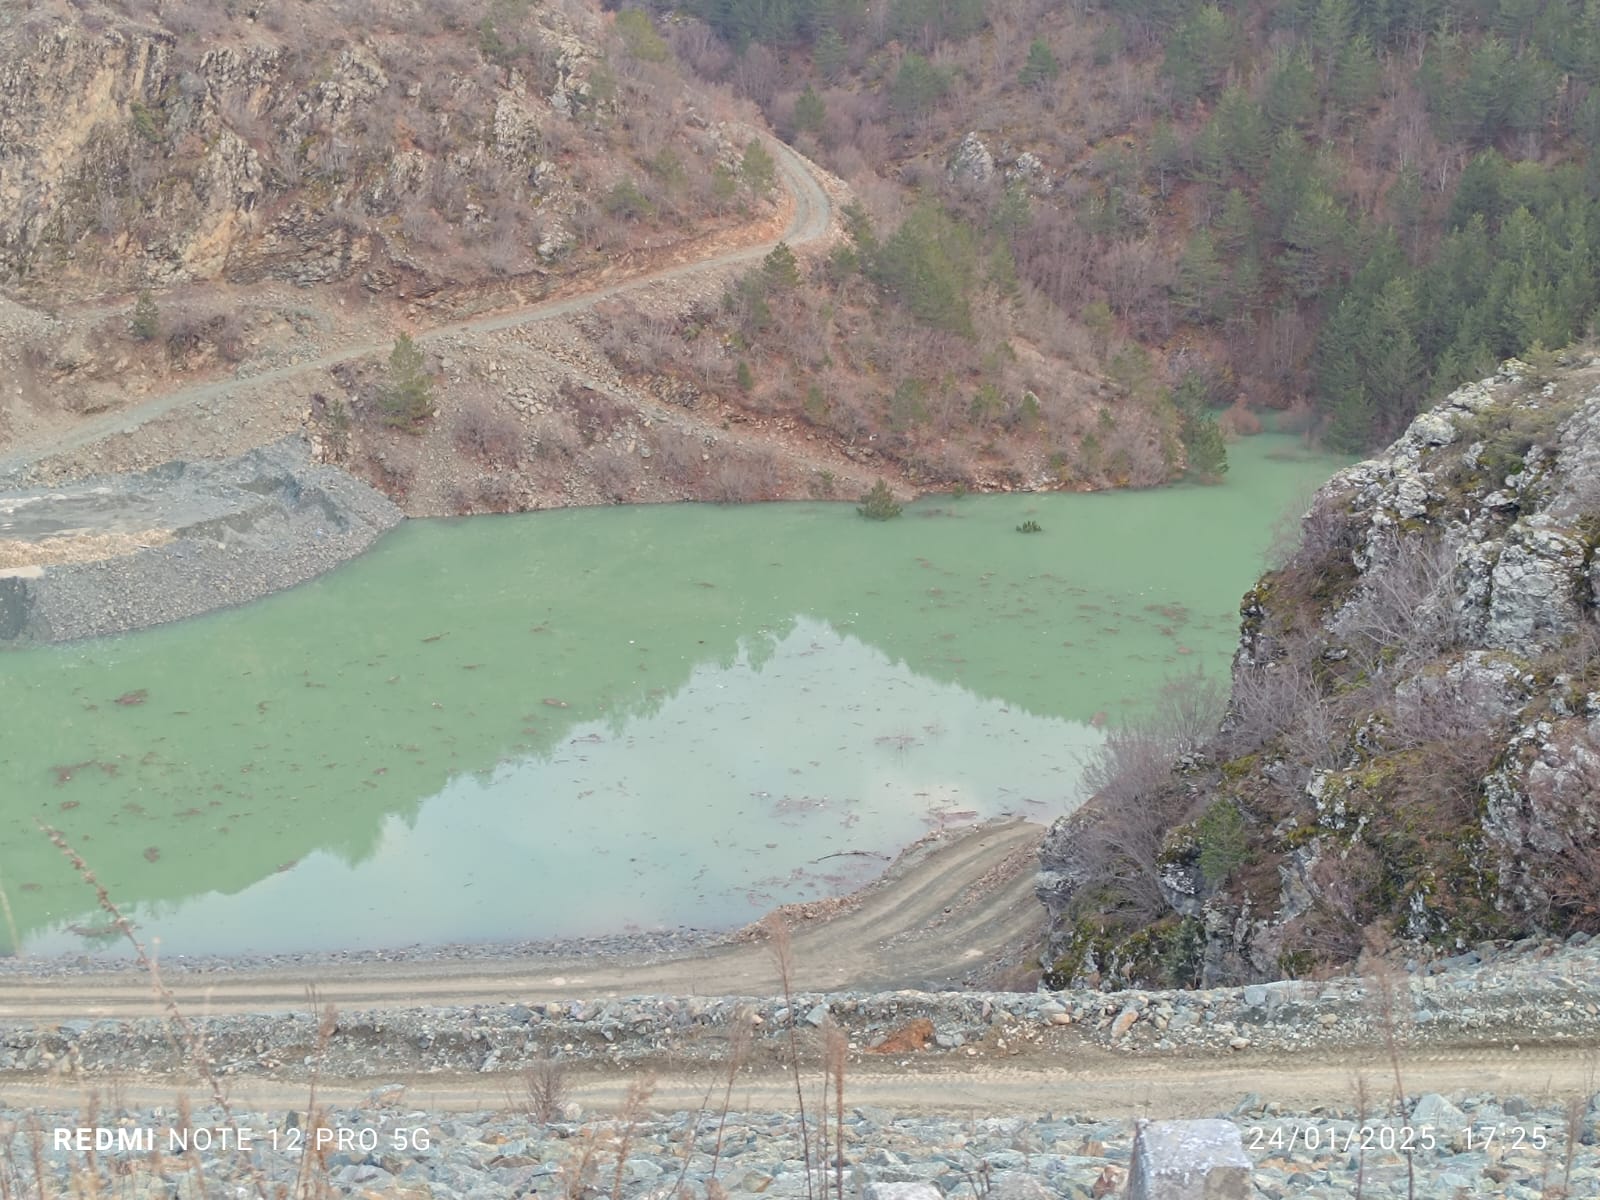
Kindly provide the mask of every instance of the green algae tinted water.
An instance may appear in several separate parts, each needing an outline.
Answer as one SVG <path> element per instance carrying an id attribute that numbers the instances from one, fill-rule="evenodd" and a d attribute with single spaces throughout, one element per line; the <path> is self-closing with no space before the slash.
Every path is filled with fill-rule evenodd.
<path id="1" fill-rule="evenodd" d="M 37 826 L 60 828 L 162 954 L 273 952 L 581 935 L 670 926 L 729 927 L 782 902 L 841 892 L 875 875 L 896 850 L 932 828 L 1008 813 L 1045 821 L 1073 807 L 1101 726 L 1151 700 L 1164 679 L 1197 669 L 1223 678 L 1236 639 L 1238 598 L 1258 572 L 1273 522 L 1339 465 L 1275 436 L 1235 444 L 1227 484 L 1118 494 L 985 497 L 920 502 L 894 523 L 863 522 L 849 505 L 681 506 L 597 509 L 408 524 L 334 575 L 244 608 L 117 638 L 0 656 L 0 887 L 10 907 L 0 938 L 34 954 L 118 949 L 89 891 Z M 1029 518 L 1045 532 L 1015 532 Z"/>

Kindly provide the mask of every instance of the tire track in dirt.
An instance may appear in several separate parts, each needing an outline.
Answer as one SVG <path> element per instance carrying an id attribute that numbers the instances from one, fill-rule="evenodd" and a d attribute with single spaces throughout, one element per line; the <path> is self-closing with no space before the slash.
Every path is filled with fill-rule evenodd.
<path id="1" fill-rule="evenodd" d="M 1028 821 L 993 822 L 960 835 L 931 835 L 902 855 L 882 878 L 849 897 L 788 908 L 793 944 L 793 991 L 933 990 L 956 986 L 982 959 L 975 947 L 1008 945 L 1039 931 L 1044 916 L 1032 894 L 1034 858 L 1044 828 Z M 343 1010 L 544 1001 L 649 995 L 766 996 L 782 993 L 782 981 L 764 940 L 748 935 L 689 954 L 603 958 L 579 955 L 404 962 L 366 961 L 262 970 L 186 971 L 180 966 L 164 968 L 164 979 L 186 1011 L 216 1014 L 304 1012 L 307 986 Z M 0 1023 L 48 1022 L 91 1017 L 146 1017 L 158 1014 L 149 981 L 135 970 L 54 976 L 0 975 Z"/>
<path id="2" fill-rule="evenodd" d="M 902 1117 L 917 1115 L 1035 1115 L 1051 1111 L 1094 1120 L 1149 1115 L 1167 1118 L 1212 1116 L 1231 1109 L 1250 1093 L 1291 1113 L 1331 1104 L 1354 1109 L 1359 1086 L 1381 1107 L 1394 1090 L 1390 1064 L 1379 1055 L 1318 1054 L 1241 1055 L 1224 1063 L 1193 1058 L 1108 1060 L 1086 1067 L 1070 1055 L 1020 1068 L 963 1058 L 851 1063 L 846 1079 L 846 1105 L 883 1107 Z M 1465 1048 L 1404 1058 L 1403 1079 L 1408 1095 L 1465 1091 L 1527 1096 L 1588 1094 L 1594 1087 L 1593 1067 L 1569 1050 L 1514 1053 Z M 670 1062 L 624 1070 L 602 1064 L 576 1062 L 570 1065 L 565 1092 L 588 1112 L 618 1111 L 634 1081 L 650 1076 L 654 1082 L 649 1108 L 656 1112 L 697 1111 L 710 1095 L 719 1100 L 726 1072 L 715 1062 L 689 1070 Z M 439 1112 L 513 1108 L 522 1080 L 515 1074 L 460 1073 L 359 1080 L 319 1079 L 318 1103 L 358 1109 L 369 1105 L 374 1082 L 407 1084 L 402 1109 Z M 171 1105 L 176 1094 L 205 1095 L 205 1085 L 162 1077 L 123 1076 L 86 1081 L 18 1079 L 4 1081 L 7 1104 L 41 1108 L 86 1108 L 90 1093 L 114 1094 L 120 1104 Z M 787 1066 L 775 1065 L 739 1074 L 732 1091 L 732 1111 L 793 1112 L 796 1086 Z M 307 1106 L 307 1082 L 238 1077 L 227 1081 L 234 1108 L 279 1113 Z M 802 1084 L 814 1090 L 820 1074 L 805 1068 Z"/>

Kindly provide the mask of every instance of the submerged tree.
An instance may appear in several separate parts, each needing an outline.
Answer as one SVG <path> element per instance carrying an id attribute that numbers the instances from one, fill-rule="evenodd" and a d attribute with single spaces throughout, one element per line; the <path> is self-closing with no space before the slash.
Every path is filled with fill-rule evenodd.
<path id="1" fill-rule="evenodd" d="M 901 516 L 901 505 L 897 502 L 885 481 L 880 478 L 869 492 L 862 496 L 857 512 L 867 519 L 883 521 Z"/>

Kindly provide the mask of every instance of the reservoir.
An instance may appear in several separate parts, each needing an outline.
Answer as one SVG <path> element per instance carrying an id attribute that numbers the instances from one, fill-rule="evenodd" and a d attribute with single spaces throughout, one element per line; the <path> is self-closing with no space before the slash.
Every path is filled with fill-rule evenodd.
<path id="1" fill-rule="evenodd" d="M 36 954 L 122 952 L 105 913 L 40 825 L 59 830 L 161 954 L 269 953 L 577 936 L 683 926 L 719 929 L 757 918 L 774 904 L 840 893 L 878 874 L 896 851 L 928 831 L 1009 813 L 1046 823 L 1082 801 L 1080 775 L 1105 726 L 1138 712 L 1169 678 L 1197 671 L 1224 680 L 1237 636 L 1239 598 L 1259 573 L 1274 524 L 1343 463 L 1266 434 L 1231 445 L 1227 483 L 1136 492 L 928 498 L 888 523 L 864 521 L 846 504 L 614 507 L 404 524 L 364 557 L 312 583 L 239 609 L 122 637 L 0 654 L 0 947 Z"/>

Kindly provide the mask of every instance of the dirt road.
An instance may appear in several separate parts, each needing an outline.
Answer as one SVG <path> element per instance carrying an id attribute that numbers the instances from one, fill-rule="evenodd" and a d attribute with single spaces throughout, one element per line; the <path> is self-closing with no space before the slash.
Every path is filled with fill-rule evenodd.
<path id="1" fill-rule="evenodd" d="M 776 140 L 768 140 L 780 177 L 790 199 L 790 219 L 780 238 L 759 241 L 696 260 L 647 271 L 558 298 L 507 311 L 438 326 L 414 334 L 414 340 L 423 345 L 465 335 L 488 333 L 568 316 L 618 296 L 757 259 L 769 252 L 778 239 L 797 247 L 828 235 L 834 208 L 814 166 L 789 147 Z M 232 376 L 159 394 L 130 407 L 95 416 L 64 430 L 52 430 L 0 453 L 0 480 L 22 477 L 35 463 L 87 447 L 107 438 L 132 432 L 137 428 L 186 407 L 227 401 L 232 393 L 297 378 L 347 362 L 382 355 L 390 348 L 387 341 L 344 346 L 336 351 L 290 365 L 246 375 Z"/>
<path id="2" fill-rule="evenodd" d="M 1032 1038 L 973 1041 L 956 1050 L 886 1056 L 852 1055 L 848 1101 L 906 1115 L 1071 1112 L 1101 1117 L 1202 1115 L 1225 1111 L 1251 1092 L 1292 1112 L 1352 1097 L 1361 1077 L 1369 1095 L 1387 1095 L 1394 1087 L 1393 1066 L 1378 1038 L 1295 1053 L 1258 1049 L 1220 1054 L 1185 1047 L 1159 1052 L 1106 1048 L 1070 1029 L 1045 1028 Z M 1015 820 L 928 838 L 901 858 L 883 879 L 844 902 L 822 902 L 792 914 L 792 988 L 796 992 L 958 988 L 966 974 L 988 965 L 986 950 L 1036 939 L 1041 915 L 1031 889 L 1040 826 Z M 695 953 L 650 958 L 549 957 L 365 963 L 222 972 L 169 970 L 166 979 L 190 1014 L 305 1013 L 308 983 L 342 1012 L 657 995 L 781 995 L 783 988 L 770 947 L 752 937 Z M 1467 1090 L 1529 1095 L 1592 1092 L 1600 1052 L 1573 1045 L 1539 1045 L 1522 1029 L 1499 1031 L 1529 1040 L 1523 1049 L 1497 1038 L 1403 1048 L 1404 1086 L 1410 1094 Z M 0 979 L 0 1025 L 41 1027 L 98 1016 L 149 1017 L 159 1012 L 147 979 L 135 972 L 34 976 L 18 972 Z M 648 1073 L 657 1082 L 651 1107 L 663 1111 L 698 1108 L 727 1057 L 665 1049 L 638 1055 L 623 1065 L 595 1057 L 573 1059 L 569 1091 L 589 1111 L 619 1107 L 630 1083 Z M 416 1074 L 374 1067 L 325 1076 L 318 1086 L 323 1101 L 359 1109 L 375 1085 L 406 1083 L 406 1105 L 437 1111 L 501 1108 L 516 1075 L 497 1072 L 447 1070 Z M 0 1082 L 7 1104 L 62 1108 L 85 1104 L 88 1091 L 112 1089 L 124 1103 L 170 1104 L 176 1090 L 204 1091 L 197 1080 L 121 1073 L 75 1080 L 45 1075 L 13 1076 Z M 735 1084 L 735 1108 L 784 1111 L 793 1106 L 793 1080 L 782 1063 L 758 1054 Z M 227 1078 L 235 1104 L 268 1112 L 304 1105 L 306 1080 L 247 1073 Z"/>
<path id="3" fill-rule="evenodd" d="M 863 1060 L 851 1063 L 846 1081 L 849 1106 L 878 1106 L 900 1116 L 949 1114 L 979 1117 L 1072 1113 L 1089 1120 L 1149 1115 L 1167 1118 L 1215 1116 L 1252 1093 L 1290 1113 L 1311 1111 L 1321 1104 L 1351 1105 L 1360 1085 L 1369 1096 L 1388 1098 L 1395 1085 L 1390 1064 L 1376 1051 L 1335 1056 L 1242 1055 L 1222 1062 L 1192 1058 L 1142 1059 L 1102 1056 L 1087 1062 L 1081 1052 L 1030 1061 L 1026 1066 L 999 1065 L 987 1059 Z M 1401 1064 L 1407 1094 L 1468 1092 L 1531 1096 L 1590 1094 L 1594 1087 L 1594 1062 L 1568 1050 L 1518 1053 L 1467 1048 L 1406 1057 Z M 708 1093 L 720 1098 L 725 1077 L 715 1064 L 682 1065 L 666 1062 L 625 1070 L 580 1061 L 570 1066 L 565 1093 L 590 1113 L 619 1111 L 632 1083 L 647 1077 L 653 1081 L 650 1108 L 658 1112 L 694 1111 L 705 1105 Z M 502 1110 L 521 1081 L 503 1074 L 462 1073 L 346 1080 L 323 1078 L 318 1084 L 319 1103 L 356 1109 L 369 1105 L 374 1086 L 405 1083 L 404 1107 L 434 1112 Z M 207 1088 L 197 1081 L 119 1076 L 85 1081 L 9 1079 L 0 1084 L 6 1106 L 48 1109 L 87 1108 L 91 1094 L 114 1094 L 122 1105 L 171 1105 L 178 1090 L 202 1098 Z M 786 1066 L 776 1065 L 739 1075 L 731 1094 L 734 1111 L 793 1111 L 795 1081 Z M 229 1078 L 229 1100 L 239 1109 L 278 1113 L 306 1106 L 307 1083 L 259 1078 Z"/>
<path id="4" fill-rule="evenodd" d="M 844 902 L 823 901 L 805 907 L 819 915 L 810 919 L 792 912 L 793 967 L 790 984 L 794 991 L 933 989 L 959 986 L 963 976 L 985 965 L 985 950 L 1031 940 L 1040 932 L 1044 914 L 1031 892 L 1041 825 L 1011 820 L 968 833 L 926 839 L 900 858 L 880 880 Z M 753 938 L 697 954 L 659 959 L 559 957 L 369 962 L 216 973 L 169 970 L 165 979 L 187 1011 L 219 1013 L 304 1011 L 308 984 L 342 1010 L 650 995 L 774 995 L 783 991 L 773 956 L 763 942 Z M 136 971 L 96 975 L 0 976 L 0 1022 L 49 1022 L 88 1017 L 144 1017 L 158 1014 L 149 981 Z M 819 914 L 837 908 L 829 920 Z"/>

